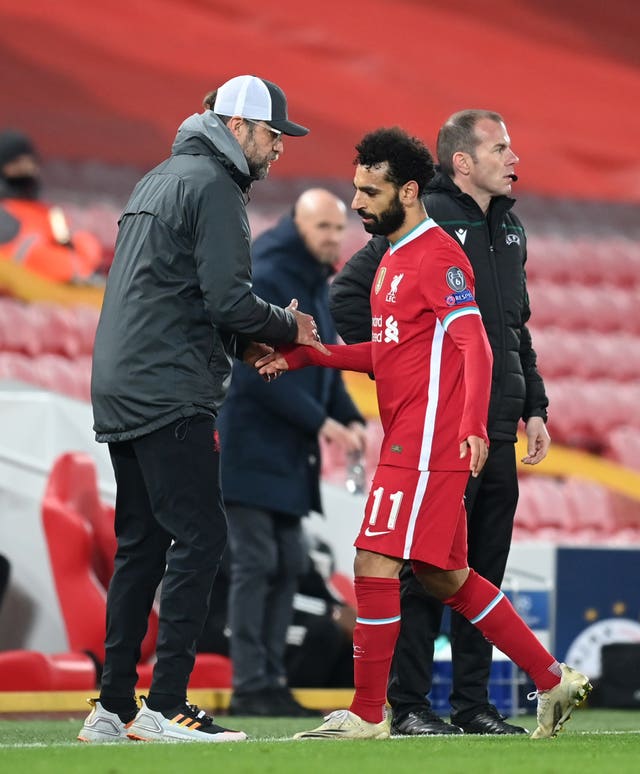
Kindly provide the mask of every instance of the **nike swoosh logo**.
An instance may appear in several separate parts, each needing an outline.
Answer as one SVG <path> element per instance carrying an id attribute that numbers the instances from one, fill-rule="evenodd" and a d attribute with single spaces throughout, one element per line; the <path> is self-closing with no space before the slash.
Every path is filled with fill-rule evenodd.
<path id="1" fill-rule="evenodd" d="M 392 531 L 391 530 L 383 531 L 372 531 L 367 527 L 364 534 L 369 537 L 378 536 L 388 534 Z"/>

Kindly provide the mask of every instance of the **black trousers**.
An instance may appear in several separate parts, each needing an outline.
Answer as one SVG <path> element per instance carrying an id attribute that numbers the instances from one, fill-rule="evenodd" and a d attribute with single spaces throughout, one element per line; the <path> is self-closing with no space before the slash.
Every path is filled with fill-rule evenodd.
<path id="1" fill-rule="evenodd" d="M 508 557 L 518 496 L 518 485 L 514 443 L 508 442 L 491 442 L 487 462 L 478 478 L 470 478 L 465 495 L 468 530 L 468 565 L 499 587 L 502 582 Z M 428 706 L 427 694 L 431 691 L 434 642 L 440 631 L 444 606 L 425 591 L 412 572 L 410 563 L 406 563 L 401 572 L 401 628 L 395 650 L 388 689 L 388 698 L 395 716 L 399 718 L 416 709 Z M 480 708 L 488 704 L 488 687 L 492 657 L 492 646 L 475 627 L 460 615 L 451 611 L 451 638 L 453 681 L 450 699 L 452 718 L 462 722 Z"/>
<path id="2" fill-rule="evenodd" d="M 166 706 L 184 701 L 195 658 L 195 643 L 201 632 L 207 615 L 211 590 L 226 541 L 227 527 L 219 480 L 219 453 L 214 447 L 214 420 L 210 416 L 198 415 L 177 421 L 141 438 L 109 445 L 117 486 L 115 517 L 117 548 L 114 572 L 107 595 L 106 655 L 102 679 L 101 698 L 122 701 L 134 697 L 137 663 L 156 589 L 162 579 L 157 656 L 149 699 Z"/>
<path id="3" fill-rule="evenodd" d="M 301 517 L 266 510 L 228 502 L 231 567 L 228 619 L 231 632 L 230 641 L 230 653 L 233 665 L 233 690 L 239 694 L 281 686 L 287 683 L 285 660 L 287 630 L 293 619 L 293 603 L 300 575 L 304 572 L 308 558 L 302 535 Z"/>

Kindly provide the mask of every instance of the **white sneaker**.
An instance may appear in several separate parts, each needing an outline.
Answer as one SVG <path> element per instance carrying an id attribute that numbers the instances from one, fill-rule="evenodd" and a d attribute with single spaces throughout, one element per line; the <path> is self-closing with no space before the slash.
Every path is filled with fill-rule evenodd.
<path id="1" fill-rule="evenodd" d="M 129 739 L 141 741 L 221 742 L 246 741 L 247 735 L 243 732 L 230 730 L 215 724 L 212 718 L 196 706 L 186 703 L 167 712 L 153 711 L 147 707 L 145 697 L 141 697 L 142 707 L 127 729 L 127 735 Z"/>
<path id="2" fill-rule="evenodd" d="M 582 703 L 592 689 L 592 685 L 587 677 L 563 663 L 561 667 L 561 680 L 559 684 L 550 690 L 538 693 L 537 720 L 538 726 L 531 735 L 531 739 L 548 738 L 556 736 L 570 716 L 574 709 Z"/>
<path id="3" fill-rule="evenodd" d="M 86 742 L 100 743 L 119 742 L 127 741 L 127 729 L 130 724 L 123 723 L 119 716 L 104 709 L 98 699 L 86 699 L 92 709 L 90 713 L 85 720 L 82 728 L 77 737 L 79 741 Z"/>
<path id="4" fill-rule="evenodd" d="M 386 712 L 383 721 L 376 723 L 367 722 L 349 710 L 336 710 L 325 717 L 325 722 L 315 729 L 296 733 L 293 739 L 335 739 L 339 738 L 352 739 L 379 739 L 390 738 L 390 717 Z"/>

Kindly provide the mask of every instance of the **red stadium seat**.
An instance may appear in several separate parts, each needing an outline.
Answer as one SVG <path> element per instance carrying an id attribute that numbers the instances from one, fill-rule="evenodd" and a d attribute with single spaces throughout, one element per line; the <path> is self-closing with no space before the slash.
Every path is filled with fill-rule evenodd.
<path id="1" fill-rule="evenodd" d="M 71 397 L 87 402 L 91 401 L 91 376 L 92 360 L 91 355 L 81 355 L 70 362 L 75 382 L 75 386 Z"/>
<path id="2" fill-rule="evenodd" d="M 638 428 L 625 425 L 613 429 L 607 434 L 605 454 L 610 458 L 626 466 L 635 470 L 640 471 L 640 433 Z"/>
<path id="3" fill-rule="evenodd" d="M 612 379 L 618 381 L 640 381 L 640 338 L 626 333 L 603 333 L 592 331 L 570 331 L 555 327 L 535 328 L 532 331 L 534 347 L 538 356 L 538 364 L 541 372 L 547 380 L 576 377 L 583 379 Z"/>
<path id="4" fill-rule="evenodd" d="M 519 498 L 514 523 L 514 531 L 513 536 L 514 540 L 526 540 L 534 538 L 539 525 L 538 510 L 538 506 L 537 499 L 532 487 L 535 483 L 532 477 L 524 476 L 520 479 L 519 486 Z"/>
<path id="5" fill-rule="evenodd" d="M 90 396 L 87 392 L 85 384 L 78 379 L 78 368 L 73 361 L 60 355 L 52 354 L 43 354 L 34 360 L 35 373 L 39 384 L 48 389 L 79 400 L 89 400 Z"/>
<path id="6" fill-rule="evenodd" d="M 107 584 L 110 579 L 115 543 L 109 530 L 113 530 L 113 510 L 100 501 L 94 461 L 82 453 L 69 453 L 59 457 L 53 467 L 46 489 L 42 507 L 43 522 L 54 579 L 70 646 L 74 650 L 91 653 L 100 664 L 104 661 L 104 647 L 106 608 L 106 585 L 100 582 L 96 569 Z M 191 687 L 231 687 L 231 663 L 228 658 L 211 654 L 198 654 L 190 683 Z M 153 658 L 158 626 L 157 612 L 152 608 L 149 620 L 149 627 L 141 648 L 141 661 L 138 666 L 139 688 L 149 688 L 154 665 L 148 660 Z"/>
<path id="7" fill-rule="evenodd" d="M 550 431 L 555 440 L 565 444 L 601 452 L 606 446 L 606 440 L 612 430 L 620 427 L 631 426 L 640 429 L 640 403 L 637 384 L 633 382 L 624 383 L 606 379 L 593 379 L 588 381 L 575 378 L 571 379 L 545 380 L 550 402 L 549 417 Z"/>
<path id="8" fill-rule="evenodd" d="M 543 280 L 561 284 L 579 282 L 586 285 L 598 285 L 606 282 L 624 289 L 639 284 L 640 272 L 640 245 L 635 241 L 623 237 L 587 238 L 530 235 L 528 239 L 528 254 L 527 271 L 529 278 L 535 282 Z"/>
<path id="9" fill-rule="evenodd" d="M 14 299 L 0 296 L 0 351 L 17 352 L 33 356 L 38 355 L 43 349 L 38 323 L 28 312 L 29 306 Z"/>
<path id="10" fill-rule="evenodd" d="M 81 354 L 80 336 L 72 309 L 52 304 L 31 304 L 32 313 L 39 313 L 42 321 L 40 334 L 44 343 L 43 352 L 63 355 L 69 358 L 74 358 Z"/>
<path id="11" fill-rule="evenodd" d="M 560 532 L 571 531 L 574 526 L 573 515 L 567 506 L 565 497 L 564 484 L 556 479 L 537 476 L 529 482 L 533 506 L 536 510 L 537 524 L 537 532 L 546 529 L 551 529 Z"/>
<path id="12" fill-rule="evenodd" d="M 209 653 L 198 653 L 194 665 L 189 682 L 189 687 L 194 689 L 199 688 L 211 688 L 230 689 L 232 685 L 232 664 L 230 658 L 222 655 Z M 144 690 L 150 687 L 152 679 L 153 663 L 141 664 L 137 666 L 138 679 L 137 690 Z"/>
<path id="13" fill-rule="evenodd" d="M 70 648 L 75 651 L 91 653 L 101 664 L 104 660 L 106 593 L 92 569 L 92 556 L 93 552 L 91 528 L 85 520 L 51 491 L 53 487 L 47 487 L 42 510 L 43 523 L 55 585 Z"/>
<path id="14" fill-rule="evenodd" d="M 50 354 L 42 354 L 36 357 L 31 357 L 19 352 L 0 352 L 0 379 L 16 380 L 25 382 L 86 402 L 90 399 L 91 359 L 88 355 L 72 360 L 60 355 Z"/>
<path id="15" fill-rule="evenodd" d="M 564 330 L 552 326 L 548 327 L 531 329 L 533 345 L 538 357 L 538 367 L 546 380 L 551 379 L 567 378 L 575 375 L 576 371 L 583 359 L 584 352 L 582 343 L 579 338 Z"/>
<path id="16" fill-rule="evenodd" d="M 11 650 L 0 652 L 0 691 L 94 691 L 96 686 L 96 671 L 93 660 L 84 653 L 49 654 L 26 650 Z"/>
<path id="17" fill-rule="evenodd" d="M 105 591 L 113 574 L 115 553 L 117 546 L 114 529 L 114 508 L 102 502 L 99 495 L 96 465 L 90 455 L 82 452 L 68 452 L 57 458 L 49 479 L 48 494 L 66 505 L 85 520 L 93 531 L 93 544 L 92 567 Z"/>
<path id="18" fill-rule="evenodd" d="M 31 384 L 39 384 L 37 377 L 33 359 L 27 355 L 17 352 L 0 351 L 0 379 L 22 381 Z"/>
<path id="19" fill-rule="evenodd" d="M 565 330 L 587 331 L 640 333 L 640 306 L 637 301 L 639 291 L 637 287 L 619 287 L 612 285 L 589 286 L 578 284 L 575 280 L 558 284 L 547 279 L 543 281 L 531 282 L 528 287 L 532 311 L 532 321 L 538 328 L 552 326 Z"/>
<path id="20" fill-rule="evenodd" d="M 623 544 L 621 535 L 626 535 L 632 542 L 640 540 L 640 519 L 636 503 L 616 495 L 602 485 L 575 477 L 563 480 L 531 475 L 522 477 L 520 481 L 520 495 L 514 527 L 514 540 L 545 540 L 556 543 L 584 545 L 601 545 L 607 543 Z"/>
<path id="21" fill-rule="evenodd" d="M 92 354 L 96 330 L 99 318 L 99 310 L 95 308 L 87 306 L 76 306 L 69 309 L 69 312 L 72 316 L 79 348 L 79 354 L 89 356 Z"/>
<path id="22" fill-rule="evenodd" d="M 591 534 L 605 538 L 616 531 L 616 521 L 608 490 L 604 487 L 596 483 L 576 478 L 569 478 L 564 485 L 564 493 L 574 532 L 579 532 L 587 530 Z"/>
<path id="23" fill-rule="evenodd" d="M 104 661 L 104 647 L 106 604 L 106 592 L 112 573 L 116 545 L 113 530 L 112 509 L 101 502 L 99 497 L 95 464 L 88 455 L 80 453 L 67 453 L 57 459 L 50 474 L 43 503 L 43 519 L 53 573 L 70 643 L 73 649 L 92 652 L 99 662 Z M 142 644 L 141 657 L 144 662 L 154 653 L 157 633 L 157 613 L 152 610 L 149 621 L 149 629 Z M 85 605 L 92 608 L 84 615 Z"/>

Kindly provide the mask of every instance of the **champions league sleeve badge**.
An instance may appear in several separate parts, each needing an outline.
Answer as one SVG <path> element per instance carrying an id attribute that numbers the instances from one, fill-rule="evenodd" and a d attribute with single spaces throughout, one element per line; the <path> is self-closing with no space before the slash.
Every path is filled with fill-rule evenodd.
<path id="1" fill-rule="evenodd" d="M 445 298 L 445 302 L 448 306 L 452 306 L 468 302 L 473 300 L 473 293 L 467 288 L 466 283 L 465 275 L 459 267 L 451 266 L 446 273 L 446 282 L 453 292 Z"/>
<path id="2" fill-rule="evenodd" d="M 446 273 L 446 281 L 449 287 L 455 292 L 460 292 L 466 288 L 466 282 L 464 274 L 459 267 L 451 266 Z"/>

